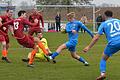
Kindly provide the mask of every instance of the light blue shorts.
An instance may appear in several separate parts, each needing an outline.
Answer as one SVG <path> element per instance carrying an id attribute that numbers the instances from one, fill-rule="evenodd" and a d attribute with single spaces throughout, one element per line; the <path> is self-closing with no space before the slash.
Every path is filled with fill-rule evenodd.
<path id="1" fill-rule="evenodd" d="M 105 49 L 104 51 L 104 55 L 105 54 L 108 56 L 112 56 L 112 55 L 120 50 L 120 43 L 115 45 L 110 45 L 108 44 Z"/>
<path id="2" fill-rule="evenodd" d="M 70 41 L 69 41 L 65 43 L 67 48 L 70 52 L 75 52 L 76 50 L 76 43 L 74 43 Z"/>

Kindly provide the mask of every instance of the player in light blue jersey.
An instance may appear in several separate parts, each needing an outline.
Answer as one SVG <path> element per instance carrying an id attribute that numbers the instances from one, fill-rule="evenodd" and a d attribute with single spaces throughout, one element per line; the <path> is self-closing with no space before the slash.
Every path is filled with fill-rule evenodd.
<path id="1" fill-rule="evenodd" d="M 100 36 L 104 33 L 106 36 L 108 43 L 103 53 L 102 59 L 101 59 L 100 63 L 100 67 L 101 75 L 96 79 L 98 80 L 102 80 L 106 78 L 106 62 L 110 56 L 111 56 L 115 53 L 120 50 L 120 20 L 113 18 L 112 19 L 113 14 L 112 11 L 107 10 L 104 14 L 105 14 L 106 21 L 101 24 L 98 30 L 98 32 L 94 37 L 89 45 L 82 50 L 85 52 L 87 52 L 98 40 Z"/>
<path id="2" fill-rule="evenodd" d="M 67 34 L 68 32 L 68 38 L 69 40 L 65 43 L 64 43 L 58 47 L 59 48 L 55 51 L 57 52 L 55 52 L 49 57 L 51 60 L 55 58 L 55 57 L 59 55 L 62 50 L 67 48 L 70 52 L 72 57 L 75 59 L 76 59 L 81 62 L 86 66 L 88 66 L 89 65 L 87 61 L 85 60 L 83 60 L 85 59 L 76 54 L 76 46 L 78 42 L 78 33 L 80 29 L 81 28 L 82 28 L 89 33 L 92 38 L 93 36 L 93 35 L 91 31 L 87 29 L 87 28 L 82 22 L 75 20 L 75 13 L 73 12 L 70 13 L 68 13 L 67 16 L 68 21 L 69 21 L 66 25 L 66 29 L 65 30 Z"/>

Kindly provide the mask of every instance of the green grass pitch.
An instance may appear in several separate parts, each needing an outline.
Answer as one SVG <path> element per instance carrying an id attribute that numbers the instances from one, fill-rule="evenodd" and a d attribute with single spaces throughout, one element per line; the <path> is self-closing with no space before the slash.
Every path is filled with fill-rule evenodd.
<path id="1" fill-rule="evenodd" d="M 21 48 L 21 47 L 16 41 L 13 37 L 10 37 L 10 42 L 11 46 L 9 50 L 9 54 L 8 55 L 12 62 L 11 64 L 3 62 L 0 59 L 0 80 L 95 80 L 98 75 L 99 77 L 100 72 L 99 71 L 99 62 L 101 58 L 102 53 L 106 44 L 105 36 L 101 36 L 100 40 L 97 43 L 87 54 L 83 54 L 82 51 L 83 48 L 90 42 L 91 38 L 87 33 L 85 34 L 80 33 L 79 38 L 79 42 L 77 46 L 77 53 L 86 59 L 90 64 L 91 65 L 87 67 L 85 66 L 81 63 L 71 58 L 70 54 L 68 50 L 63 50 L 61 54 L 57 57 L 56 58 L 57 62 L 56 64 L 52 64 L 48 62 L 41 62 L 35 61 L 35 66 L 34 68 L 30 68 L 26 66 L 27 64 L 21 61 L 21 59 L 26 57 L 28 52 L 31 50 L 29 49 Z M 107 65 L 107 80 L 120 80 L 119 75 L 120 77 L 120 54 L 116 54 L 108 60 Z M 58 46 L 67 41 L 67 36 L 66 34 L 56 33 L 46 33 L 45 32 L 44 37 L 47 38 L 50 49 L 54 52 L 56 50 Z"/>

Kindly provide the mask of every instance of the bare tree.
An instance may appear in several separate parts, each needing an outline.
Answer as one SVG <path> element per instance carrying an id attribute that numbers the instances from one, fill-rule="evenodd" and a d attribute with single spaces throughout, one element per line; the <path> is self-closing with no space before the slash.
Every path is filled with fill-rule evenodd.
<path id="1" fill-rule="evenodd" d="M 91 1 L 94 1 L 92 0 L 37 0 L 37 4 L 51 5 L 59 5 L 57 4 L 67 5 L 80 4 L 90 4 Z"/>

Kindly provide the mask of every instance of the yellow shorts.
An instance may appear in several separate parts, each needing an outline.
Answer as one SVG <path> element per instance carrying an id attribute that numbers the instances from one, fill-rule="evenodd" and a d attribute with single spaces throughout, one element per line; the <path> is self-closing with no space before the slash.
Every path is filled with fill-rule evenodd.
<path id="1" fill-rule="evenodd" d="M 35 58 L 43 60 L 46 60 L 46 58 L 45 58 L 43 53 L 36 53 Z"/>

